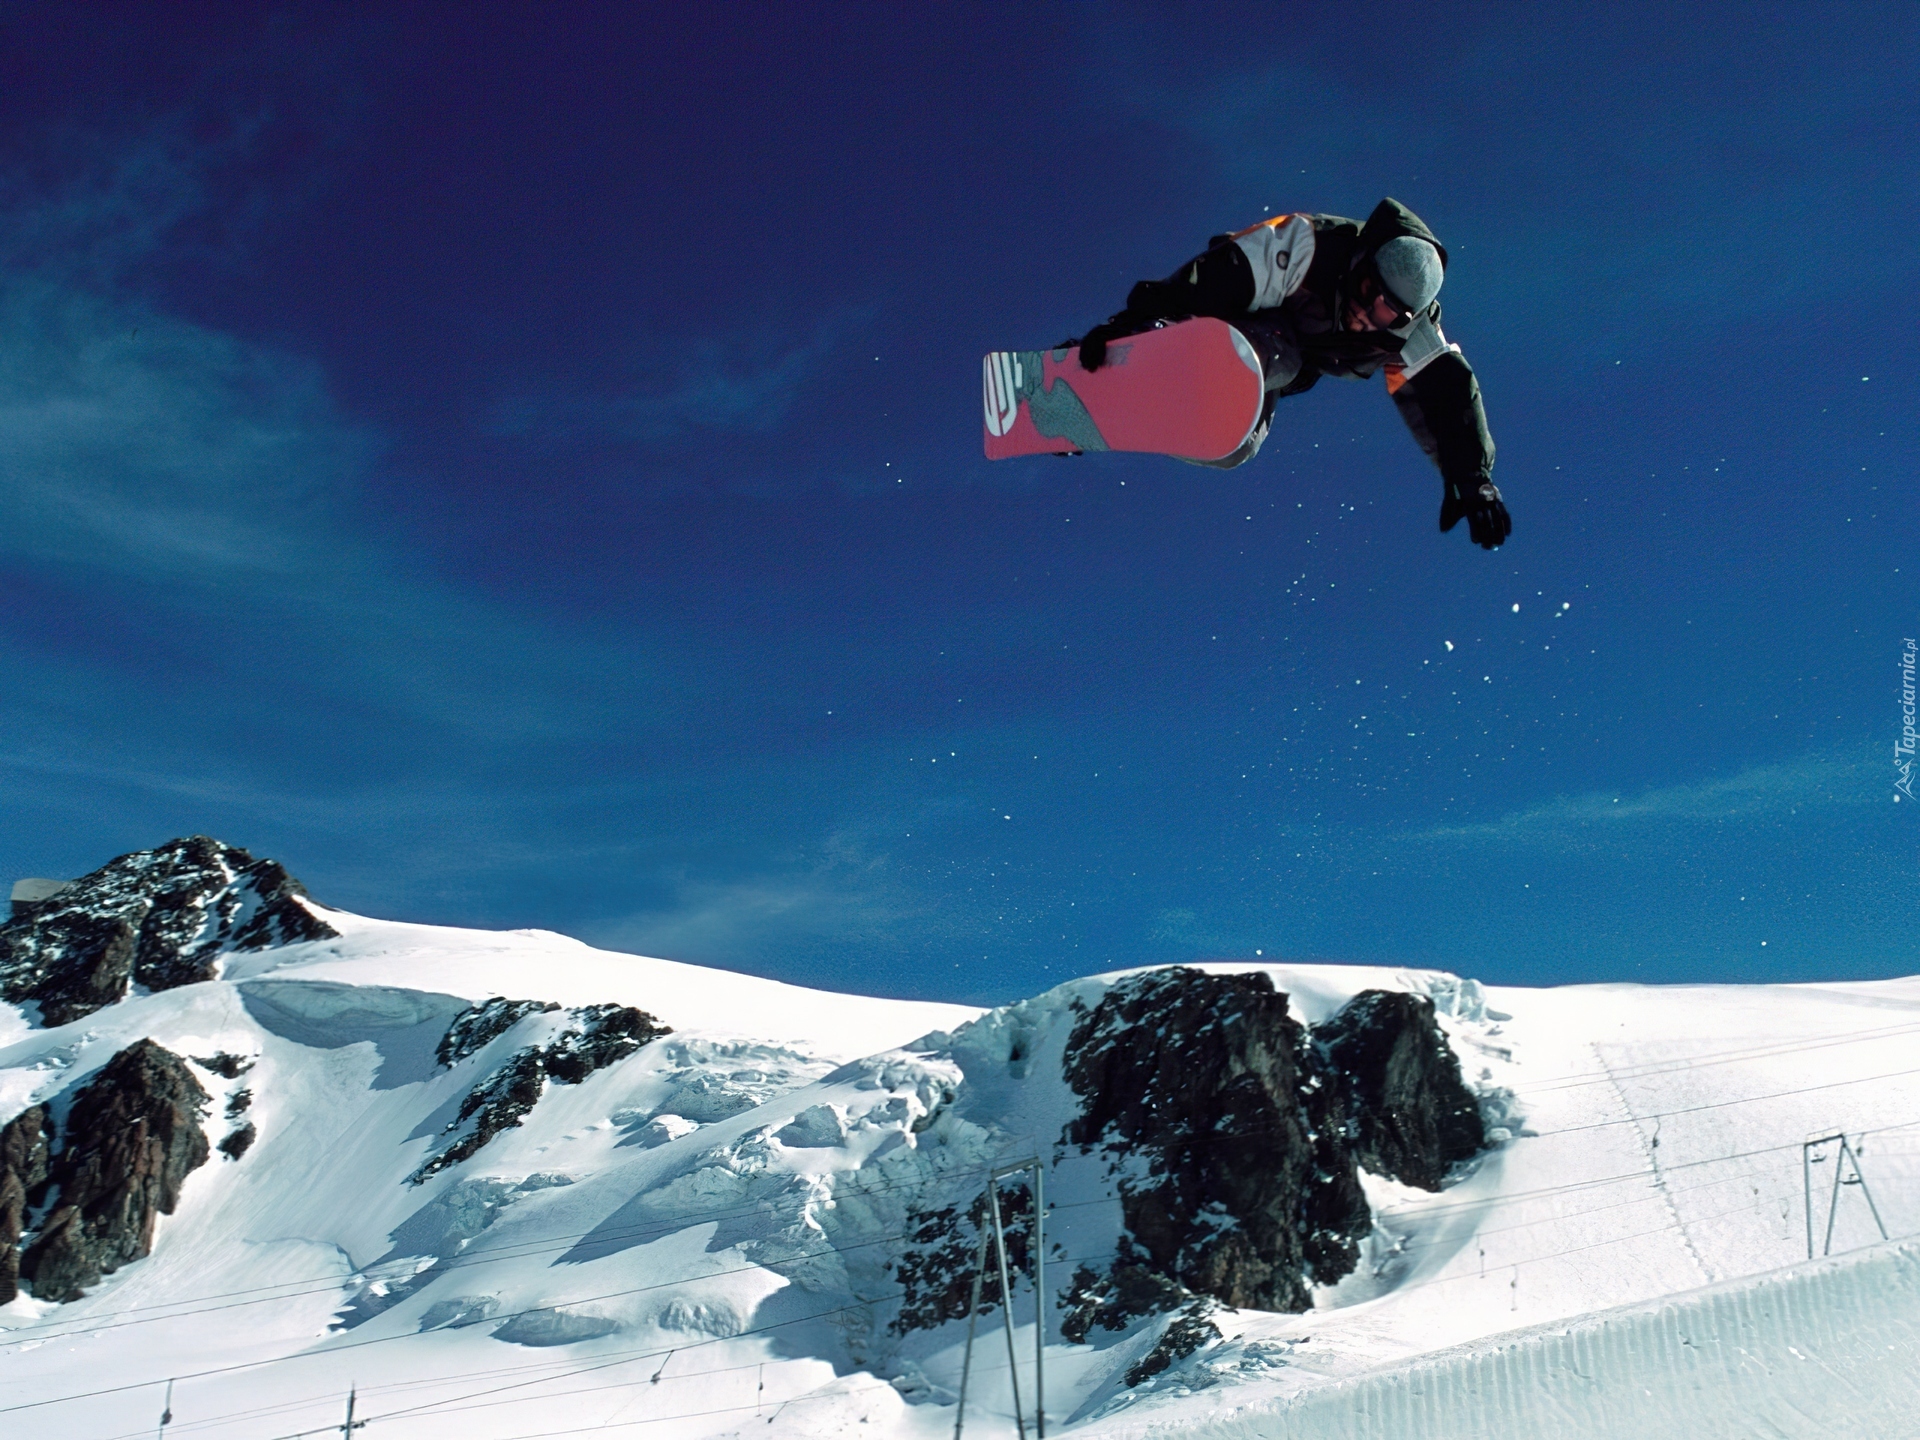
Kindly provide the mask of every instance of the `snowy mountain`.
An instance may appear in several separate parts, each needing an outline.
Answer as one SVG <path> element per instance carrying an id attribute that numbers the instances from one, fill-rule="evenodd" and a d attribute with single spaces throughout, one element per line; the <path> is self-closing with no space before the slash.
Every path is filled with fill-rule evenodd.
<path id="1" fill-rule="evenodd" d="M 1916 1434 L 1908 1400 L 1919 1361 L 1920 1204 L 1920 981 L 1786 987 L 1495 989 L 1434 971 L 1222 963 L 1091 976 L 995 1011 L 840 995 L 589 947 L 547 932 L 490 933 L 380 922 L 317 906 L 281 867 L 199 836 L 121 859 L 55 893 L 26 900 L 0 934 L 0 1423 L 9 1436 L 153 1435 L 234 1438 L 340 1431 L 349 1396 L 370 1437 L 950 1435 L 967 1365 L 966 1434 L 1009 1435 L 1035 1411 L 1035 1258 L 1044 1258 L 1047 1430 L 1091 1435 L 1580 1435 Z"/>

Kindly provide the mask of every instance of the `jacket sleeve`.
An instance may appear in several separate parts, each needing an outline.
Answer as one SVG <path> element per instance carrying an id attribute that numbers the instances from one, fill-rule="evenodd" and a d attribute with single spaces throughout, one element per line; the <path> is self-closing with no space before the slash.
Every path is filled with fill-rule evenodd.
<path id="1" fill-rule="evenodd" d="M 1126 307 L 1106 322 L 1116 335 L 1152 328 L 1156 322 L 1207 316 L 1232 321 L 1254 310 L 1276 307 L 1302 285 L 1315 253 L 1315 228 L 1308 216 L 1284 214 L 1236 233 L 1212 237 L 1208 249 L 1186 262 L 1165 280 L 1140 281 L 1131 288 Z"/>
<path id="2" fill-rule="evenodd" d="M 1228 320 L 1246 314 L 1255 294 L 1255 280 L 1247 257 L 1239 246 L 1232 243 L 1214 246 L 1191 259 L 1165 280 L 1138 281 L 1130 291 L 1125 310 L 1114 317 L 1117 322 L 1123 316 L 1145 329 L 1155 321 L 1207 316 Z"/>
<path id="3" fill-rule="evenodd" d="M 1445 479 L 1467 485 L 1490 479 L 1495 453 L 1475 373 L 1457 350 L 1449 350 L 1421 367 L 1414 376 L 1406 376 L 1393 366 L 1387 370 L 1388 389 L 1403 419 L 1421 449 L 1434 461 Z"/>

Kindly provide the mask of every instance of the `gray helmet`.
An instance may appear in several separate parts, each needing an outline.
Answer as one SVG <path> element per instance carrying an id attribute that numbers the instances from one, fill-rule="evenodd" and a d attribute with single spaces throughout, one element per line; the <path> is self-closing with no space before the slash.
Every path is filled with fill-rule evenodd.
<path id="1" fill-rule="evenodd" d="M 1383 284 L 1409 310 L 1416 313 L 1423 311 L 1432 303 L 1441 287 L 1444 273 L 1440 254 L 1432 243 L 1410 236 L 1400 236 L 1383 243 L 1375 253 L 1375 266 Z"/>

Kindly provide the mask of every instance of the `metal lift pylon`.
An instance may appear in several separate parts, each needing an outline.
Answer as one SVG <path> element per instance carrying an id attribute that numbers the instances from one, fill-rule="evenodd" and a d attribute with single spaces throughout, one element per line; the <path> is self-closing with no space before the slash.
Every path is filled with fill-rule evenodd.
<path id="1" fill-rule="evenodd" d="M 1019 1391 L 1012 1310 L 1012 1277 L 1007 1257 L 1003 1218 L 998 1195 L 998 1181 L 1011 1175 L 1030 1173 L 1034 1212 L 1032 1248 L 1036 1302 L 1035 1369 L 1035 1440 L 1044 1440 L 1044 1354 L 1047 1325 L 1047 1306 L 1044 1273 L 1045 1236 L 1044 1166 L 1038 1158 L 995 1167 L 989 1172 L 986 1192 L 988 1224 L 982 1225 L 968 1312 L 968 1326 L 953 1440 L 961 1440 L 981 1292 L 988 1267 L 988 1245 L 991 1238 L 996 1255 L 1016 1426 L 1020 1440 L 1025 1440 L 1026 1432 Z"/>

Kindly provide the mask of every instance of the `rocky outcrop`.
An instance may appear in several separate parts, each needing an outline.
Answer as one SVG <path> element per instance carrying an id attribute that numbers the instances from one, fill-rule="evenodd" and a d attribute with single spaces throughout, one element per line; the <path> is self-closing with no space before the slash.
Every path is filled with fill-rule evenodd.
<path id="1" fill-rule="evenodd" d="M 1073 1344 L 1085 1343 L 1095 1327 L 1112 1332 L 1124 1331 L 1140 1318 L 1167 1313 L 1194 1298 L 1184 1286 L 1146 1265 L 1118 1261 L 1103 1273 L 1084 1265 L 1077 1268 L 1063 1297 L 1061 1334 Z"/>
<path id="2" fill-rule="evenodd" d="M 567 1011 L 569 1025 L 547 1045 L 521 1048 L 468 1092 L 445 1133 L 454 1138 L 409 1177 L 415 1185 L 475 1154 L 503 1130 L 519 1126 L 539 1100 L 547 1082 L 577 1084 L 672 1030 L 648 1013 L 631 1007 L 603 1003 Z M 451 1024 L 436 1050 L 441 1063 L 450 1066 L 471 1057 L 528 1016 L 558 1010 L 553 1003 L 495 998 L 460 1013 Z"/>
<path id="3" fill-rule="evenodd" d="M 230 1096 L 226 1108 L 226 1118 L 237 1123 L 219 1143 L 217 1149 L 230 1160 L 239 1161 L 252 1146 L 257 1136 L 257 1129 L 252 1122 L 243 1118 L 252 1105 L 252 1090 L 242 1087 Z"/>
<path id="4" fill-rule="evenodd" d="M 1066 1078 L 1083 1107 L 1062 1138 L 1084 1148 L 1099 1146 L 1131 1175 L 1117 1187 L 1133 1257 L 1192 1291 L 1236 1307 L 1299 1312 L 1311 1305 L 1308 1282 L 1332 1283 L 1351 1271 L 1372 1218 L 1342 1138 L 1337 1092 L 1321 1077 L 1307 1033 L 1264 973 L 1218 975 L 1178 968 L 1134 976 L 1117 983 L 1075 1026 L 1066 1048 Z"/>
<path id="5" fill-rule="evenodd" d="M 276 861 L 261 859 L 202 835 L 117 858 L 0 925 L 0 997 L 14 1003 L 36 1002 L 48 1026 L 67 1024 L 124 997 L 133 983 L 158 991 L 210 979 L 219 954 L 334 937 L 338 933 L 301 904 L 306 890 Z"/>
<path id="6" fill-rule="evenodd" d="M 42 1184 L 50 1206 L 19 1262 L 19 1271 L 37 1298 L 58 1301 L 76 1300 L 103 1276 L 150 1252 L 157 1217 L 175 1210 L 186 1175 L 209 1159 L 209 1146 L 199 1121 L 210 1099 L 180 1057 L 143 1038 L 113 1057 L 74 1097 L 62 1129 L 64 1143 L 46 1159 Z"/>
<path id="7" fill-rule="evenodd" d="M 601 1003 L 569 1011 L 573 1024 L 542 1052 L 542 1065 L 547 1076 L 559 1083 L 579 1084 L 597 1071 L 623 1059 L 652 1040 L 671 1033 L 671 1028 L 638 1008 Z"/>
<path id="8" fill-rule="evenodd" d="M 1195 1297 L 1166 1326 L 1154 1346 L 1125 1372 L 1122 1382 L 1129 1387 L 1137 1386 L 1208 1344 L 1223 1338 L 1222 1332 L 1210 1317 L 1220 1307 L 1209 1297 Z"/>
<path id="9" fill-rule="evenodd" d="M 1083 1344 L 1095 1329 L 1119 1332 L 1164 1315 L 1156 1342 L 1126 1373 L 1125 1384 L 1138 1385 L 1220 1335 L 1211 1315 L 1222 1305 L 1280 1311 L 1311 1309 L 1311 1286 L 1332 1284 L 1353 1271 L 1373 1220 L 1359 1179 L 1362 1169 L 1430 1190 L 1486 1144 L 1480 1110 L 1426 996 L 1368 990 L 1312 1031 L 1300 1022 L 1265 973 L 1219 974 L 1179 967 L 1125 977 L 1079 1011 L 1064 1045 L 1062 1077 L 1078 1103 L 1060 1144 L 1105 1157 L 1121 1216 L 1112 1260 L 1103 1268 L 1080 1263 L 1055 1295 L 1063 1339 Z M 915 1213 L 901 1254 L 890 1267 L 902 1293 L 893 1329 L 901 1334 L 965 1317 L 985 1218 L 984 1196 L 970 1206 Z M 1026 1266 L 1031 1203 L 1023 1189 L 1004 1210 L 1012 1263 Z M 1009 1043 L 1009 1067 L 1024 1064 L 1030 1037 Z M 981 1305 L 1000 1303 L 991 1268 Z"/>
<path id="10" fill-rule="evenodd" d="M 476 1053 L 530 1014 L 545 1013 L 560 1009 L 556 1003 L 527 1000 L 508 1000 L 503 997 L 495 997 L 458 1014 L 437 1046 L 436 1057 L 441 1066 L 450 1067 Z"/>
<path id="11" fill-rule="evenodd" d="M 964 1212 L 955 1205 L 916 1215 L 902 1257 L 890 1267 L 901 1289 L 900 1308 L 890 1327 L 896 1334 L 935 1327 L 950 1320 L 965 1319 L 977 1269 L 982 1231 L 991 1231 L 988 1198 L 984 1189 Z M 1010 1274 L 1017 1275 L 1031 1264 L 1033 1205 L 1031 1189 L 1024 1184 L 1000 1185 L 998 1195 Z M 983 1310 L 1002 1303 L 996 1256 L 990 1252 L 980 1302 Z"/>
<path id="12" fill-rule="evenodd" d="M 34 1105 L 0 1129 L 0 1304 L 8 1303 L 17 1296 L 20 1265 L 19 1247 L 30 1199 L 46 1181 L 48 1156 L 47 1107 Z"/>
<path id="13" fill-rule="evenodd" d="M 1373 990 L 1358 995 L 1334 1017 L 1312 1033 L 1339 1092 L 1353 1158 L 1364 1169 L 1430 1191 L 1438 1190 L 1450 1168 L 1482 1150 L 1485 1138 L 1479 1104 L 1463 1082 L 1459 1062 L 1439 1028 L 1432 999 L 1400 992 Z"/>

